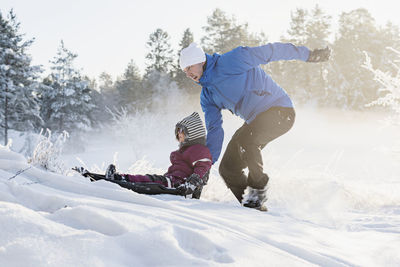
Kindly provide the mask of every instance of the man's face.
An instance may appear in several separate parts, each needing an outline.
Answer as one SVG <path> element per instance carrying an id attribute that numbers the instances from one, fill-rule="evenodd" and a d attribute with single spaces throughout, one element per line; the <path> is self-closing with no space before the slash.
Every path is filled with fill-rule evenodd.
<path id="1" fill-rule="evenodd" d="M 204 62 L 196 64 L 187 67 L 183 70 L 188 78 L 190 78 L 196 82 L 200 82 L 199 81 L 203 73 L 203 65 L 206 63 Z"/>

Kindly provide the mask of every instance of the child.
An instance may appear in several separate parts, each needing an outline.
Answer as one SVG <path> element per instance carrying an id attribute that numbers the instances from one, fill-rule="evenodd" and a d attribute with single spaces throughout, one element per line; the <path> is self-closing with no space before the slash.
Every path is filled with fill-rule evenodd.
<path id="1" fill-rule="evenodd" d="M 135 184 L 158 184 L 168 188 L 176 188 L 180 195 L 189 195 L 194 193 L 196 189 L 200 188 L 207 183 L 208 174 L 212 164 L 212 160 L 210 152 L 206 145 L 206 132 L 198 112 L 195 112 L 175 125 L 175 134 L 176 138 L 179 142 L 179 149 L 170 154 L 171 165 L 166 173 L 162 175 L 152 174 L 141 175 L 123 174 L 116 173 L 115 166 L 111 164 L 107 169 L 105 177 L 108 180 L 122 184 L 118 181 L 129 182 Z M 149 193 L 151 194 L 151 188 L 148 187 Z"/>

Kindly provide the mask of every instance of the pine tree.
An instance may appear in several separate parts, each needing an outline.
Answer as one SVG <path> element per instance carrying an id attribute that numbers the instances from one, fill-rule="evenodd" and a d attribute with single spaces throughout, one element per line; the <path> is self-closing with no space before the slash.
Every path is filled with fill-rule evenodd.
<path id="1" fill-rule="evenodd" d="M 194 36 L 190 29 L 188 28 L 184 31 L 183 36 L 179 44 L 180 50 L 187 47 L 188 46 L 194 41 Z M 180 52 L 179 50 L 178 55 L 179 57 Z M 176 64 L 179 65 L 179 64 L 180 63 Z"/>
<path id="2" fill-rule="evenodd" d="M 36 66 L 31 66 L 31 60 L 30 56 L 26 54 L 26 49 L 32 44 L 33 40 L 23 41 L 23 35 L 19 33 L 20 24 L 16 21 L 16 16 L 11 9 L 6 19 L 0 11 L 0 104 L 1 108 L 0 113 L 0 124 L 4 131 L 4 143 L 7 143 L 8 137 L 8 130 L 13 129 L 19 131 L 31 131 L 41 126 L 43 122 L 40 116 L 36 90 L 39 85 L 37 81 L 38 75 L 41 71 L 40 67 Z"/>
<path id="3" fill-rule="evenodd" d="M 375 24 L 375 20 L 366 9 L 361 8 L 348 12 L 343 12 L 340 17 L 339 22 L 339 31 L 334 44 L 334 52 L 332 60 L 335 64 L 334 69 L 329 72 L 330 98 L 336 100 L 337 104 L 345 108 L 351 108 L 362 109 L 368 103 L 376 98 L 378 87 L 373 81 L 370 73 L 366 69 L 362 68 L 364 57 L 364 50 L 370 55 L 372 64 L 375 67 L 381 56 L 384 50 L 384 43 L 379 38 L 379 32 Z"/>
<path id="4" fill-rule="evenodd" d="M 172 55 L 173 51 L 169 42 L 170 38 L 167 32 L 159 28 L 149 36 L 149 40 L 147 42 L 147 47 L 150 51 L 146 56 L 147 62 L 146 75 L 152 71 L 157 71 L 163 73 L 169 73 L 172 69 L 173 61 L 173 57 Z"/>
<path id="5" fill-rule="evenodd" d="M 309 15 L 307 10 L 300 8 L 296 8 L 295 12 L 291 12 L 291 18 L 290 27 L 287 32 L 289 36 L 289 37 L 288 41 L 296 45 L 305 45 L 307 40 L 307 25 L 308 17 Z"/>
<path id="6" fill-rule="evenodd" d="M 291 96 L 295 98 L 297 102 L 303 103 L 311 99 L 311 93 L 309 89 L 309 78 L 305 71 L 306 65 L 304 62 L 296 61 L 280 61 L 273 64 L 275 65 L 279 65 L 278 72 L 274 71 L 274 78 Z M 297 45 L 305 45 L 307 38 L 307 24 L 309 20 L 309 15 L 307 10 L 298 8 L 293 12 L 291 12 L 291 18 L 290 27 L 287 32 L 288 36 L 280 38 L 282 42 L 288 42 Z"/>
<path id="7" fill-rule="evenodd" d="M 309 49 L 323 48 L 330 45 L 328 39 L 331 33 L 330 28 L 330 23 L 331 17 L 323 12 L 323 10 L 317 5 L 311 10 L 311 14 L 306 25 L 306 39 L 305 44 Z M 327 74 L 331 68 L 330 64 L 334 64 L 334 62 L 330 61 L 329 62 L 316 64 L 305 64 L 304 69 L 308 84 L 307 89 L 312 99 L 320 105 L 325 105 L 327 101 L 329 101 L 327 89 L 328 85 Z"/>
<path id="8" fill-rule="evenodd" d="M 112 76 L 109 74 L 105 72 L 102 72 L 99 76 L 100 83 L 99 87 L 100 93 L 105 94 L 103 93 L 112 92 L 113 90 L 113 86 L 114 88 Z"/>
<path id="9" fill-rule="evenodd" d="M 117 80 L 115 84 L 115 89 L 119 96 L 117 108 L 122 107 L 127 108 L 128 111 L 132 111 L 138 108 L 142 108 L 146 105 L 145 101 L 141 101 L 147 97 L 149 92 L 143 89 L 142 82 L 142 78 L 140 74 L 139 70 L 133 60 L 131 60 L 126 68 L 122 77 Z"/>
<path id="10" fill-rule="evenodd" d="M 182 70 L 180 67 L 179 62 L 179 58 L 181 50 L 185 48 L 191 44 L 194 40 L 194 38 L 193 34 L 188 27 L 184 32 L 181 40 L 179 44 L 178 57 L 177 62 L 174 68 L 174 81 L 177 83 L 178 87 L 182 89 L 190 94 L 198 94 L 200 91 L 200 86 L 195 83 L 190 79 L 186 77 L 186 75 Z"/>
<path id="11" fill-rule="evenodd" d="M 87 131 L 92 125 L 90 114 L 95 107 L 91 100 L 91 90 L 88 86 L 88 82 L 83 78 L 78 70 L 73 67 L 73 60 L 78 56 L 66 48 L 63 41 L 58 49 L 57 54 L 51 62 L 51 74 L 44 82 L 48 89 L 41 92 L 43 102 L 41 111 L 46 122 L 46 127 L 54 131 L 59 132 L 65 131 L 72 132 Z"/>
<path id="12" fill-rule="evenodd" d="M 382 51 L 382 56 L 376 59 L 376 63 L 381 71 L 388 72 L 392 75 L 397 75 L 398 71 L 396 64 L 388 64 L 388 62 L 392 62 L 394 58 L 398 58 L 398 54 L 394 51 L 400 51 L 400 31 L 399 26 L 395 25 L 389 21 L 385 26 L 379 29 L 379 40 L 383 43 L 382 46 L 386 48 L 391 48 L 389 49 L 385 49 Z"/>
<path id="13" fill-rule="evenodd" d="M 331 25 L 330 20 L 331 22 L 331 16 L 327 15 L 317 4 L 311 11 L 311 14 L 306 24 L 305 40 L 304 45 L 312 49 L 327 47 L 328 43 L 328 39 L 331 33 L 330 27 Z"/>
<path id="14" fill-rule="evenodd" d="M 280 67 L 274 73 L 278 72 L 277 80 L 297 102 L 302 103 L 323 105 L 326 98 L 327 76 L 327 72 L 329 68 L 329 63 L 310 64 L 299 61 L 282 61 L 278 63 Z M 287 32 L 288 36 L 281 38 L 282 42 L 289 42 L 299 46 L 306 46 L 310 49 L 323 48 L 329 45 L 328 41 L 330 33 L 330 16 L 326 15 L 317 4 L 311 11 L 304 9 L 298 8 L 293 12 L 291 12 L 291 18 L 290 27 Z"/>
<path id="15" fill-rule="evenodd" d="M 98 84 L 95 78 L 90 78 L 89 76 L 85 75 L 84 75 L 82 79 L 83 81 L 87 83 L 87 86 L 89 90 L 90 102 L 93 106 L 93 109 L 90 110 L 87 115 L 88 115 L 92 127 L 97 127 L 101 125 L 101 123 L 106 121 L 110 119 L 111 115 L 107 112 L 105 100 L 104 95 L 100 93 L 100 89 Z"/>
<path id="16" fill-rule="evenodd" d="M 99 76 L 99 88 L 102 104 L 100 105 L 106 109 L 108 109 L 107 108 L 112 110 L 116 108 L 118 109 L 119 101 L 120 97 L 119 99 L 118 91 L 116 90 L 114 82 L 111 75 L 105 72 L 102 72 Z"/>
<path id="17" fill-rule="evenodd" d="M 204 48 L 205 52 L 210 54 L 215 53 L 223 53 L 229 51 L 230 46 L 229 43 L 230 33 L 232 26 L 232 22 L 226 15 L 222 10 L 217 8 L 214 11 L 211 16 L 208 17 L 207 20 L 208 25 L 203 27 L 203 29 L 207 34 L 200 40 Z"/>
<path id="18" fill-rule="evenodd" d="M 263 33 L 257 34 L 251 33 L 249 32 L 247 23 L 242 24 L 238 24 L 234 16 L 228 17 L 225 12 L 218 8 L 213 11 L 212 15 L 208 17 L 207 21 L 208 25 L 203 27 L 206 34 L 201 40 L 203 46 L 206 53 L 212 54 L 213 53 L 225 53 L 239 46 L 256 46 L 261 44 L 266 39 Z"/>

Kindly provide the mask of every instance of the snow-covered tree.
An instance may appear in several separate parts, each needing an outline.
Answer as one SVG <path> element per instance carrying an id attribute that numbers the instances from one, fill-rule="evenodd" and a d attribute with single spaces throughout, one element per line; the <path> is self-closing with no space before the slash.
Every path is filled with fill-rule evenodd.
<path id="1" fill-rule="evenodd" d="M 212 15 L 207 18 L 207 25 L 202 28 L 207 34 L 200 40 L 206 53 L 225 53 L 239 46 L 258 46 L 267 39 L 263 33 L 257 34 L 249 32 L 247 23 L 239 24 L 234 16 L 229 17 L 225 12 L 218 8 L 213 11 Z"/>
<path id="2" fill-rule="evenodd" d="M 113 80 L 111 75 L 105 72 L 102 72 L 99 76 L 99 80 L 100 82 L 99 87 L 100 93 L 104 94 L 102 93 L 112 92 L 114 87 L 113 86 Z"/>
<path id="3" fill-rule="evenodd" d="M 367 10 L 362 8 L 347 12 L 343 12 L 340 17 L 339 22 L 339 32 L 334 43 L 332 60 L 335 64 L 329 73 L 328 78 L 330 86 L 329 93 L 329 97 L 339 105 L 344 108 L 363 108 L 363 106 L 376 98 L 378 88 L 376 84 L 372 82 L 371 73 L 362 67 L 364 59 L 363 51 L 365 51 L 370 55 L 372 64 L 376 66 L 381 56 L 384 49 L 384 43 L 380 38 L 379 32 L 375 24 L 375 20 Z"/>
<path id="4" fill-rule="evenodd" d="M 380 51 L 381 55 L 375 59 L 376 64 L 375 65 L 379 66 L 379 69 L 384 72 L 389 72 L 392 76 L 396 75 L 398 70 L 396 66 L 392 64 L 387 64 L 388 62 L 392 62 L 393 59 L 398 57 L 396 51 L 400 51 L 400 30 L 399 26 L 389 22 L 383 27 L 380 27 L 379 32 L 379 42 L 381 42 L 383 48 L 389 47 L 393 49 L 383 49 Z"/>
<path id="5" fill-rule="evenodd" d="M 287 90 L 289 94 L 295 98 L 296 102 L 305 103 L 319 103 L 324 98 L 326 85 L 326 73 L 327 63 L 311 64 L 305 63 L 301 61 L 281 61 L 275 64 L 280 66 L 279 70 L 273 69 L 274 78 Z M 287 36 L 280 38 L 284 42 L 289 42 L 298 45 L 304 45 L 311 49 L 319 48 L 323 48 L 327 46 L 330 33 L 330 16 L 326 15 L 317 4 L 311 11 L 299 8 L 291 12 L 291 16 L 290 27 L 287 32 Z"/>
<path id="6" fill-rule="evenodd" d="M 142 100 L 146 98 L 148 94 L 147 90 L 144 90 L 142 86 L 142 78 L 140 74 L 139 69 L 136 65 L 133 60 L 131 60 L 125 70 L 123 75 L 116 81 L 115 86 L 115 90 L 119 97 L 117 107 L 118 110 L 121 107 L 127 108 L 128 111 L 132 111 L 143 106 Z"/>
<path id="7" fill-rule="evenodd" d="M 118 106 L 119 102 L 119 96 L 117 90 L 116 90 L 114 82 L 111 75 L 105 72 L 102 72 L 99 76 L 99 89 L 103 103 L 101 106 L 107 108 L 112 109 L 117 106 Z"/>
<path id="8" fill-rule="evenodd" d="M 309 79 L 306 69 L 307 67 L 305 63 L 300 61 L 278 61 L 267 65 L 267 69 L 271 70 L 273 79 L 277 81 L 297 102 L 303 103 L 311 99 L 311 93 Z M 297 45 L 306 45 L 307 39 L 307 26 L 309 19 L 309 14 L 306 9 L 298 8 L 290 13 L 290 19 L 291 17 L 290 27 L 287 31 L 287 35 L 281 37 L 281 42 L 288 42 Z"/>
<path id="9" fill-rule="evenodd" d="M 191 32 L 189 28 L 187 28 L 184 32 L 181 40 L 179 44 L 179 51 L 178 49 L 176 64 L 174 68 L 174 76 L 173 74 L 174 79 L 178 85 L 178 87 L 189 93 L 194 94 L 198 94 L 200 91 L 200 86 L 195 83 L 190 79 L 186 77 L 186 75 L 181 69 L 179 65 L 179 56 L 182 49 L 185 48 L 194 41 L 194 37 L 192 32 Z"/>
<path id="10" fill-rule="evenodd" d="M 88 81 L 83 78 L 78 70 L 73 65 L 73 60 L 78 56 L 66 48 L 62 40 L 58 49 L 57 54 L 50 63 L 52 64 L 50 76 L 44 82 L 47 89 L 41 91 L 42 105 L 41 111 L 42 116 L 46 123 L 46 127 L 55 132 L 61 133 L 63 131 L 71 132 L 76 131 L 87 131 L 92 125 L 90 115 L 95 106 L 91 100 L 91 90 L 88 86 Z"/>
<path id="11" fill-rule="evenodd" d="M 89 93 L 91 101 L 89 102 L 94 106 L 93 108 L 88 114 L 89 119 L 92 123 L 91 127 L 97 127 L 101 125 L 101 123 L 106 121 L 110 119 L 111 118 L 107 112 L 106 104 L 104 95 L 100 93 L 100 89 L 96 79 L 95 78 L 91 78 L 85 75 L 82 80 L 87 82 L 88 89 L 90 89 L 90 93 Z"/>
<path id="12" fill-rule="evenodd" d="M 393 123 L 400 125 L 400 63 L 400 51 L 396 50 L 392 48 L 387 48 L 396 54 L 396 59 L 389 61 L 390 65 L 392 65 L 397 71 L 396 75 L 389 72 L 385 72 L 379 69 L 374 69 L 371 62 L 371 58 L 366 53 L 366 58 L 365 62 L 364 67 L 365 68 L 373 73 L 374 79 L 378 84 L 380 88 L 379 90 L 380 96 L 375 100 L 368 104 L 367 105 L 368 107 L 373 106 L 380 106 L 387 107 L 394 113 L 391 118 Z"/>
<path id="13" fill-rule="evenodd" d="M 317 4 L 311 11 L 309 19 L 306 26 L 306 38 L 305 45 L 311 49 L 324 48 L 327 46 L 331 46 L 328 40 L 331 33 L 330 26 L 331 28 L 331 17 L 324 12 Z M 331 69 L 330 63 L 331 64 L 335 62 L 329 61 L 328 62 L 316 64 L 305 64 L 305 68 L 307 79 L 306 91 L 307 89 L 312 99 L 313 99 L 320 105 L 325 105 L 326 103 L 328 93 L 327 92 L 328 83 L 327 78 L 327 74 Z"/>
<path id="14" fill-rule="evenodd" d="M 149 52 L 146 56 L 147 64 L 146 75 L 154 70 L 160 72 L 164 73 L 168 73 L 172 70 L 173 60 L 173 51 L 170 42 L 170 38 L 167 32 L 162 30 L 159 27 L 156 31 L 149 35 L 149 39 L 146 44 Z"/>
<path id="15" fill-rule="evenodd" d="M 39 85 L 37 81 L 38 76 L 41 71 L 40 66 L 31 66 L 31 58 L 27 53 L 27 48 L 32 44 L 33 40 L 23 41 L 23 34 L 18 33 L 20 25 L 16 19 L 16 14 L 11 10 L 5 18 L 0 11 L 0 127 L 4 130 L 0 133 L 2 134 L 6 145 L 8 137 L 8 130 L 12 129 L 20 131 L 31 131 L 40 127 L 43 122 L 40 116 L 36 90 Z"/>
<path id="16" fill-rule="evenodd" d="M 290 16 L 291 18 L 290 24 L 290 28 L 287 31 L 289 37 L 288 41 L 296 45 L 305 45 L 307 41 L 307 36 L 310 34 L 307 34 L 307 30 L 308 18 L 309 15 L 307 9 L 297 8 L 294 12 L 292 11 Z"/>
<path id="17" fill-rule="evenodd" d="M 322 48 L 328 44 L 328 39 L 331 33 L 331 16 L 327 15 L 317 4 L 310 12 L 310 17 L 306 24 L 305 43 L 303 43 L 312 49 L 318 48 Z"/>

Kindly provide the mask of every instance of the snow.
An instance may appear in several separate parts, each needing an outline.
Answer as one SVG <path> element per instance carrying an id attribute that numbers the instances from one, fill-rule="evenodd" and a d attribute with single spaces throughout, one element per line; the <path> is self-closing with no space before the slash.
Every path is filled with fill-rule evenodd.
<path id="1" fill-rule="evenodd" d="M 298 109 L 295 127 L 287 134 L 274 141 L 263 151 L 265 167 L 271 177 L 268 202 L 269 212 L 261 212 L 241 207 L 234 199 L 217 173 L 218 164 L 213 167 L 209 183 L 205 188 L 202 198 L 198 200 L 166 195 L 153 196 L 141 195 L 104 181 L 92 182 L 76 174 L 63 175 L 50 172 L 29 164 L 24 156 L 5 147 L 0 147 L 0 266 L 260 266 L 400 266 L 400 167 L 398 153 L 391 148 L 398 138 L 399 127 L 382 128 L 379 121 L 384 116 L 370 112 L 319 111 Z M 103 171 L 108 163 L 115 162 L 121 172 L 144 173 L 161 173 L 168 167 L 169 154 L 176 146 L 173 130 L 175 122 L 191 112 L 184 110 L 177 113 L 141 114 L 108 131 L 91 135 L 86 144 L 86 151 L 78 153 L 64 153 L 63 159 L 66 166 L 85 165 L 92 170 Z M 224 112 L 225 146 L 241 121 Z"/>
<path id="2" fill-rule="evenodd" d="M 64 91 L 65 96 L 70 96 L 75 94 L 75 90 L 71 88 L 66 88 Z M 73 99 L 71 104 L 73 105 L 74 104 Z"/>

